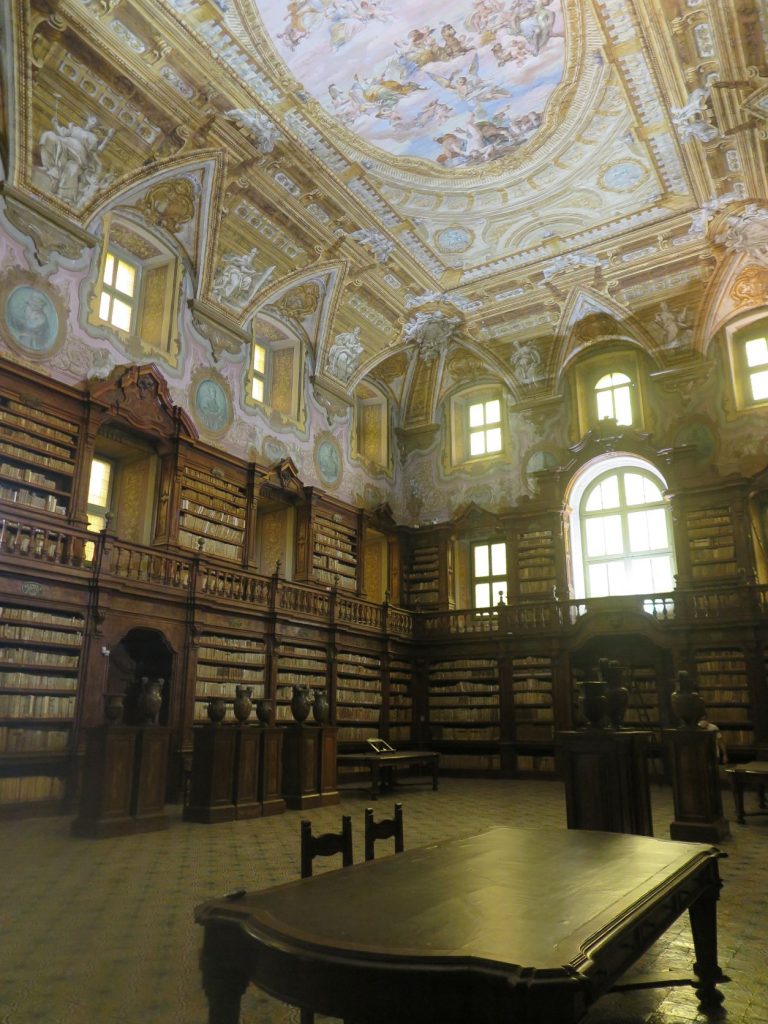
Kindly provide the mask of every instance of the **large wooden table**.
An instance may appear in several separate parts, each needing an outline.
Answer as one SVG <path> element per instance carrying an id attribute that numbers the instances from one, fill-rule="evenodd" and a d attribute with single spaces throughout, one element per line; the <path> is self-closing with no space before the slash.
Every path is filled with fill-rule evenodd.
<path id="1" fill-rule="evenodd" d="M 767 814 L 765 789 L 768 784 L 768 761 L 754 761 L 726 768 L 726 772 L 730 777 L 734 800 L 737 822 L 744 825 L 746 815 Z M 758 789 L 759 810 L 746 812 L 744 808 L 744 791 L 747 785 L 756 785 Z"/>
<path id="2" fill-rule="evenodd" d="M 431 774 L 433 791 L 438 789 L 439 752 L 429 751 L 392 751 L 382 752 L 366 751 L 361 753 L 337 754 L 337 767 L 366 767 L 370 770 L 371 784 L 371 796 L 375 800 L 381 792 L 392 787 L 396 770 L 401 767 L 424 765 L 427 774 Z"/>
<path id="3" fill-rule="evenodd" d="M 448 841 L 253 893 L 204 903 L 196 908 L 195 918 L 205 929 L 201 967 L 210 1009 L 209 1024 L 238 1024 L 240 999 L 250 981 L 285 1002 L 360 1024 L 555 1024 L 572 1024 L 688 908 L 696 953 L 695 988 L 702 1003 L 718 1003 L 724 997 L 714 985 L 723 978 L 717 963 L 716 904 L 720 887 L 716 847 L 629 835 L 583 831 L 494 828 L 478 835 Z"/>

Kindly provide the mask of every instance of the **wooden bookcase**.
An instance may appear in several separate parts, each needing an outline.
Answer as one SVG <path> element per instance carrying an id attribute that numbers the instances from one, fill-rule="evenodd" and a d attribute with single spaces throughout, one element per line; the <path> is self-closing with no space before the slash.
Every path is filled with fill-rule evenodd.
<path id="1" fill-rule="evenodd" d="M 524 529 L 515 531 L 515 563 L 513 575 L 517 581 L 517 590 L 522 599 L 545 597 L 551 597 L 557 581 L 555 535 L 552 529 L 529 523 Z"/>
<path id="2" fill-rule="evenodd" d="M 232 481 L 226 478 L 221 470 L 215 469 L 209 470 L 186 464 L 182 469 L 180 486 L 178 542 L 181 547 L 233 561 L 242 562 L 244 553 L 248 493 L 246 484 Z"/>
<path id="3" fill-rule="evenodd" d="M 705 582 L 713 579 L 735 577 L 738 572 L 738 563 L 736 557 L 736 540 L 730 508 L 727 505 L 687 511 L 685 520 L 688 540 L 688 550 L 691 568 L 691 577 L 694 582 Z"/>
<path id="4" fill-rule="evenodd" d="M 412 666 L 410 662 L 400 658 L 390 658 L 389 665 L 389 692 L 388 739 L 390 743 L 396 746 L 405 745 L 411 741 L 413 732 Z"/>
<path id="5" fill-rule="evenodd" d="M 0 805 L 57 805 L 65 795 L 66 756 L 71 747 L 84 623 L 82 615 L 17 603 L 5 603 L 0 609 Z"/>
<path id="6" fill-rule="evenodd" d="M 253 702 L 265 696 L 265 657 L 266 645 L 264 639 L 207 632 L 200 635 L 196 653 L 195 704 L 194 722 L 207 722 L 207 702 L 214 697 L 222 698 L 231 706 L 236 694 L 236 687 L 241 684 L 252 688 L 251 698 Z M 234 717 L 229 706 L 227 717 L 234 721 Z"/>
<path id="7" fill-rule="evenodd" d="M 551 659 L 545 656 L 527 656 L 511 658 L 512 696 L 514 711 L 514 732 L 516 748 L 540 745 L 551 750 L 554 740 L 553 678 Z"/>
<path id="8" fill-rule="evenodd" d="M 440 599 L 440 548 L 438 543 L 425 543 L 412 547 L 405 563 L 404 579 L 405 603 L 412 608 L 431 609 L 438 607 Z"/>
<path id="9" fill-rule="evenodd" d="M 296 557 L 296 579 L 355 591 L 359 590 L 359 564 L 362 518 L 357 512 L 346 505 L 313 488 L 304 488 L 305 501 L 298 509 Z"/>
<path id="10" fill-rule="evenodd" d="M 472 771 L 477 770 L 497 770 L 500 766 L 500 755 L 489 749 L 489 744 L 497 746 L 501 737 L 500 728 L 501 717 L 498 664 L 495 658 L 475 656 L 449 658 L 432 661 L 429 666 L 427 699 L 430 731 L 433 743 L 442 753 L 441 761 L 446 768 Z"/>
<path id="11" fill-rule="evenodd" d="M 79 424 L 74 421 L 44 410 L 39 404 L 0 391 L 0 501 L 15 504 L 64 517 L 70 515 L 78 447 Z"/>
<path id="12" fill-rule="evenodd" d="M 281 641 L 276 648 L 277 665 L 276 674 L 276 721 L 294 722 L 290 707 L 293 692 L 293 686 L 297 685 L 326 690 L 327 684 L 328 658 L 324 648 L 293 642 Z"/>
<path id="13" fill-rule="evenodd" d="M 739 647 L 728 647 L 712 646 L 699 648 L 695 652 L 697 690 L 705 703 L 709 719 L 721 729 L 727 750 L 737 751 L 741 748 L 752 748 L 755 743 L 754 727 L 751 714 L 747 664 L 744 651 Z"/>
<path id="14" fill-rule="evenodd" d="M 338 727 L 338 743 L 359 742 L 380 735 L 382 708 L 382 693 L 381 660 L 377 655 L 340 651 L 336 657 L 336 723 Z"/>

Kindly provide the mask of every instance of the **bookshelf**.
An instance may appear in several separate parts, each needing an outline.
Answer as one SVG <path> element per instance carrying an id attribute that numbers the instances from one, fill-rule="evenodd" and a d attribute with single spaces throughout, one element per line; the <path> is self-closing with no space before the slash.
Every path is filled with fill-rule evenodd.
<path id="1" fill-rule="evenodd" d="M 633 664 L 628 667 L 627 676 L 623 681 L 629 692 L 627 707 L 624 718 L 624 725 L 627 729 L 650 730 L 654 735 L 654 742 L 661 743 L 662 714 L 660 705 L 659 684 L 656 667 L 649 664 Z"/>
<path id="2" fill-rule="evenodd" d="M 327 655 L 325 649 L 295 642 L 282 642 L 277 645 L 276 720 L 289 722 L 294 721 L 290 708 L 290 704 L 293 693 L 293 686 L 307 686 L 314 689 L 326 689 L 327 679 Z"/>
<path id="3" fill-rule="evenodd" d="M 352 590 L 356 590 L 357 582 L 358 548 L 358 534 L 356 522 L 338 512 L 315 509 L 313 517 L 312 577 L 319 582 Z"/>
<path id="4" fill-rule="evenodd" d="M 736 542 L 730 509 L 726 506 L 687 511 L 686 523 L 692 579 L 696 581 L 703 581 L 726 577 L 733 577 L 737 575 L 738 565 L 736 558 Z"/>
<path id="5" fill-rule="evenodd" d="M 524 529 L 516 531 L 515 537 L 516 545 L 516 574 L 519 594 L 522 599 L 534 597 L 551 597 L 556 583 L 556 569 L 555 538 L 553 530 L 528 526 Z"/>
<path id="6" fill-rule="evenodd" d="M 84 621 L 81 615 L 16 603 L 0 606 L 0 776 L 0 809 L 24 804 L 37 805 L 48 803 L 54 805 L 64 797 L 65 757 L 71 747 Z"/>
<path id="7" fill-rule="evenodd" d="M 338 743 L 364 741 L 370 737 L 379 735 L 381 722 L 382 702 L 381 663 L 380 657 L 361 653 L 341 651 L 336 656 L 336 722 L 338 729 Z"/>
<path id="8" fill-rule="evenodd" d="M 67 516 L 70 512 L 78 443 L 79 427 L 76 422 L 43 410 L 42 406 L 0 391 L 0 501 L 19 505 L 60 516 Z"/>
<path id="9" fill-rule="evenodd" d="M 396 746 L 409 743 L 412 737 L 413 707 L 412 684 L 412 667 L 410 662 L 402 659 L 390 658 L 389 667 L 389 718 L 388 739 L 390 743 Z"/>
<path id="10" fill-rule="evenodd" d="M 188 465 L 183 468 L 180 491 L 178 542 L 182 547 L 226 559 L 241 561 L 243 557 L 245 535 L 247 500 L 247 487 L 230 481 L 217 471 L 209 471 Z"/>
<path id="11" fill-rule="evenodd" d="M 696 649 L 695 656 L 697 689 L 707 708 L 709 719 L 721 729 L 727 750 L 754 746 L 755 738 L 750 706 L 747 667 L 744 651 L 738 647 L 708 647 Z"/>
<path id="12" fill-rule="evenodd" d="M 236 687 L 241 684 L 252 688 L 251 698 L 254 703 L 265 696 L 265 656 L 266 646 L 264 640 L 217 633 L 202 633 L 197 648 L 195 690 L 195 711 L 194 718 L 196 723 L 208 721 L 207 704 L 211 698 L 222 698 L 228 703 L 227 718 L 234 721 L 231 705 L 236 695 Z"/>
<path id="13" fill-rule="evenodd" d="M 553 679 L 551 658 L 544 656 L 525 656 L 511 659 L 512 693 L 512 701 L 514 709 L 514 732 L 516 748 L 528 745 L 540 745 L 551 748 L 554 740 Z"/>
<path id="14" fill-rule="evenodd" d="M 410 558 L 406 566 L 404 579 L 406 604 L 412 607 L 425 609 L 436 608 L 439 602 L 440 586 L 440 574 L 439 545 L 435 544 L 422 544 L 411 549 Z"/>
<path id="15" fill-rule="evenodd" d="M 496 658 L 478 657 L 462 657 L 431 661 L 428 672 L 428 705 L 430 729 L 433 745 L 441 750 L 441 764 L 444 768 L 468 772 L 495 771 L 500 768 L 500 755 L 496 749 L 488 749 L 489 744 L 497 748 L 500 738 L 500 705 L 498 675 L 498 666 Z"/>

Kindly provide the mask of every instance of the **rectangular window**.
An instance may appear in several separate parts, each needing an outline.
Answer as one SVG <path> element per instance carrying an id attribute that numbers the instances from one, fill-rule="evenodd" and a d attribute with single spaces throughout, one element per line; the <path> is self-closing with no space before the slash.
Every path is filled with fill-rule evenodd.
<path id="1" fill-rule="evenodd" d="M 87 508 L 88 522 L 88 531 L 99 532 L 105 528 L 111 490 L 113 463 L 101 458 L 94 457 L 92 462 L 89 482 Z"/>
<path id="2" fill-rule="evenodd" d="M 251 396 L 253 400 L 262 403 L 264 403 L 266 362 L 266 348 L 254 342 L 253 346 L 251 388 Z"/>
<path id="3" fill-rule="evenodd" d="M 748 340 L 745 344 L 745 356 L 752 400 L 756 402 L 768 400 L 768 337 L 759 337 Z"/>
<path id="4" fill-rule="evenodd" d="M 108 251 L 105 259 L 99 308 L 100 319 L 123 331 L 130 331 L 132 326 L 138 277 L 138 267 L 112 251 Z"/>
<path id="5" fill-rule="evenodd" d="M 472 547 L 473 603 L 473 607 L 480 610 L 493 608 L 502 600 L 507 601 L 507 568 L 506 545 L 503 541 L 492 543 L 476 543 Z"/>
<path id="6" fill-rule="evenodd" d="M 498 398 L 486 401 L 472 404 L 468 407 L 469 448 L 470 457 L 477 457 L 502 451 L 501 416 L 501 403 Z"/>

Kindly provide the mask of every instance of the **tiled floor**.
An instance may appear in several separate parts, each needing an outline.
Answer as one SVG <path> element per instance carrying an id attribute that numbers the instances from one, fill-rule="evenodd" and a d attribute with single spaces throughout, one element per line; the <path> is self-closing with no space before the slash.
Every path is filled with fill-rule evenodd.
<path id="1" fill-rule="evenodd" d="M 3 869 L 0 884 L 0 1024 L 203 1024 L 207 1014 L 196 961 L 202 934 L 191 919 L 194 904 L 237 887 L 260 888 L 298 877 L 299 811 L 267 819 L 207 826 L 182 823 L 179 808 L 171 808 L 171 828 L 154 834 L 99 840 L 70 838 L 68 819 L 59 818 L 0 823 L 0 847 Z M 720 863 L 725 885 L 719 907 L 720 961 L 733 983 L 725 987 L 727 1009 L 715 1018 L 733 1024 L 768 1024 L 768 886 L 767 881 L 768 817 L 754 817 L 743 827 L 732 824 L 733 838 L 724 844 L 729 857 Z M 555 782 L 442 780 L 438 794 L 422 786 L 403 787 L 398 795 L 404 804 L 407 848 L 497 824 L 516 824 L 529 827 L 564 826 L 565 816 L 562 787 Z M 700 1014 L 691 988 L 670 988 L 611 994 L 596 1003 L 585 1024 L 678 1024 L 712 1019 Z M 656 971 L 684 969 L 694 959 L 685 915 L 645 956 L 639 967 Z M 342 804 L 309 813 L 317 830 L 337 829 L 341 812 L 352 814 L 357 858 L 362 858 L 363 792 L 345 793 Z M 251 988 L 243 1001 L 243 1024 L 280 1024 L 298 1020 L 297 1012 L 276 1003 Z M 670 790 L 656 787 L 652 793 L 656 834 L 666 838 L 672 814 Z M 730 811 L 730 796 L 725 793 L 726 812 Z"/>

